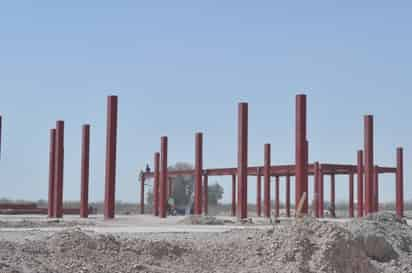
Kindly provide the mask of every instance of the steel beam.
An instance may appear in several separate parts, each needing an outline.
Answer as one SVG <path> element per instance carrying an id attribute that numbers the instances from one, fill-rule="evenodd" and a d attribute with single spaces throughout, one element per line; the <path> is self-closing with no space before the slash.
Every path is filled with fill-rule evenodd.
<path id="1" fill-rule="evenodd" d="M 396 183 L 396 213 L 398 217 L 404 217 L 404 203 L 403 182 L 403 148 L 398 147 L 400 148 L 397 148 L 397 162 Z"/>
<path id="2" fill-rule="evenodd" d="M 90 158 L 90 125 L 86 124 L 82 126 L 82 144 L 81 167 L 81 186 L 80 209 L 80 218 L 88 218 L 89 214 L 89 180 Z"/>
<path id="3" fill-rule="evenodd" d="M 231 203 L 232 207 L 231 207 L 232 209 L 232 215 L 233 217 L 236 216 L 236 175 L 232 175 L 232 205 Z"/>
<path id="4" fill-rule="evenodd" d="M 322 164 L 320 164 L 319 169 L 319 206 L 319 217 L 322 218 L 324 217 L 324 179 L 323 168 Z"/>
<path id="5" fill-rule="evenodd" d="M 115 216 L 115 195 L 116 173 L 116 164 L 117 142 L 117 135 L 118 113 L 118 96 L 109 96 L 107 99 L 107 122 L 106 145 L 106 153 L 105 188 L 104 215 L 104 219 L 113 219 Z"/>
<path id="6" fill-rule="evenodd" d="M 56 141 L 56 129 L 51 129 L 50 132 L 50 138 L 49 159 L 49 181 L 48 202 L 48 217 L 50 218 L 55 217 L 54 208 L 54 201 L 55 185 L 55 181 L 54 177 L 55 173 L 55 157 L 56 149 L 55 145 Z"/>
<path id="7" fill-rule="evenodd" d="M 264 147 L 264 216 L 268 218 L 272 217 L 271 216 L 271 207 L 270 188 L 270 177 L 271 153 L 271 145 L 269 144 L 265 144 Z"/>
<path id="8" fill-rule="evenodd" d="M 238 108 L 238 171 L 238 218 L 243 219 L 247 218 L 247 191 L 248 169 L 248 103 L 239 103 Z"/>
<path id="9" fill-rule="evenodd" d="M 54 177 L 55 183 L 54 187 L 55 191 L 54 198 L 54 210 L 56 218 L 63 218 L 63 188 L 64 166 L 64 121 L 56 121 L 56 141 L 55 146 L 56 144 L 55 157 L 55 172 Z"/>
<path id="10" fill-rule="evenodd" d="M 286 178 L 286 203 L 285 201 L 286 205 L 286 213 L 287 217 L 291 217 L 290 206 L 290 175 L 287 175 Z"/>
<path id="11" fill-rule="evenodd" d="M 261 175 L 259 167 L 257 170 L 257 191 L 256 198 L 257 196 L 256 205 L 256 212 L 258 217 L 261 217 Z"/>
<path id="12" fill-rule="evenodd" d="M 275 214 L 276 218 L 279 218 L 280 216 L 280 178 L 281 177 L 277 176 L 275 178 Z"/>
<path id="13" fill-rule="evenodd" d="M 331 174 L 330 177 L 330 208 L 332 216 L 332 217 L 336 217 L 336 210 L 335 193 L 335 174 Z"/>
<path id="14" fill-rule="evenodd" d="M 374 212 L 378 212 L 379 210 L 379 173 L 376 166 L 375 165 L 374 172 L 373 190 L 373 204 Z"/>
<path id="15" fill-rule="evenodd" d="M 159 216 L 159 199 L 160 173 L 160 153 L 156 152 L 154 155 L 154 177 L 153 196 L 153 204 L 154 216 Z"/>
<path id="16" fill-rule="evenodd" d="M 364 190 L 363 186 L 364 182 L 363 167 L 363 152 L 361 149 L 357 154 L 357 214 L 359 218 L 363 217 L 364 209 Z"/>
<path id="17" fill-rule="evenodd" d="M 202 183 L 203 161 L 203 134 L 201 133 L 196 133 L 195 138 L 195 186 L 194 207 L 194 214 L 197 215 L 201 215 L 202 213 Z"/>
<path id="18" fill-rule="evenodd" d="M 305 192 L 305 189 L 307 194 L 307 153 L 306 124 L 306 95 L 297 95 L 296 98 L 296 185 L 295 200 L 295 204 L 298 204 L 301 198 Z M 307 214 L 308 210 L 308 204 L 307 197 L 302 210 L 302 214 Z"/>
<path id="19" fill-rule="evenodd" d="M 354 175 L 353 173 L 349 175 L 349 217 L 352 218 L 354 217 Z"/>
<path id="20" fill-rule="evenodd" d="M 140 214 L 143 215 L 144 215 L 145 211 L 145 204 L 144 200 L 145 192 L 145 176 L 142 175 L 140 181 Z"/>
<path id="21" fill-rule="evenodd" d="M 316 162 L 315 165 L 315 169 L 314 186 L 314 190 L 313 209 L 316 219 L 320 217 L 320 211 L 319 207 L 320 203 L 320 167 L 319 162 Z"/>
<path id="22" fill-rule="evenodd" d="M 166 218 L 167 216 L 167 202 L 168 180 L 168 139 L 166 136 L 162 136 L 164 137 L 161 137 L 161 149 L 160 170 L 160 191 L 159 210 L 159 214 L 161 218 Z"/>
<path id="23" fill-rule="evenodd" d="M 209 207 L 208 198 L 208 177 L 206 174 L 204 177 L 204 188 L 203 192 L 204 192 L 203 200 L 204 204 L 203 203 L 204 209 L 204 215 L 208 215 L 208 205 Z"/>
<path id="24" fill-rule="evenodd" d="M 364 165 L 365 177 L 365 213 L 368 214 L 374 212 L 373 200 L 374 200 L 373 194 L 374 190 L 374 135 L 373 137 L 374 132 L 373 115 L 368 115 L 364 117 L 364 151 L 365 161 Z"/>

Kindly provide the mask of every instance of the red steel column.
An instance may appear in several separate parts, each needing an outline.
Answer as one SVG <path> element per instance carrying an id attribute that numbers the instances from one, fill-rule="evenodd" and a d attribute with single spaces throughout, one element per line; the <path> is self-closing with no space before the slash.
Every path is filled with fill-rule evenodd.
<path id="1" fill-rule="evenodd" d="M 247 185 L 248 175 L 247 171 L 248 167 L 248 103 L 239 103 L 238 108 L 238 145 L 238 217 L 241 219 L 247 218 Z"/>
<path id="2" fill-rule="evenodd" d="M 322 166 L 320 163 L 319 170 L 319 217 L 322 218 L 324 217 L 324 176 L 322 168 Z"/>
<path id="3" fill-rule="evenodd" d="M 261 217 L 261 173 L 260 168 L 257 168 L 257 198 L 256 202 L 257 216 L 260 217 Z"/>
<path id="4" fill-rule="evenodd" d="M 115 216 L 115 194 L 116 172 L 116 164 L 117 142 L 117 130 L 118 108 L 118 96 L 109 96 L 107 100 L 107 124 L 106 147 L 106 163 L 105 186 L 104 219 L 113 219 Z"/>
<path id="5" fill-rule="evenodd" d="M 335 195 L 335 174 L 331 174 L 330 179 L 330 202 L 332 217 L 336 217 L 336 212 Z"/>
<path id="6" fill-rule="evenodd" d="M 90 156 L 90 125 L 86 124 L 87 125 L 83 125 L 82 132 L 82 145 L 81 168 L 81 187 L 80 208 L 80 218 L 88 218 L 89 214 L 89 178 Z"/>
<path id="7" fill-rule="evenodd" d="M 349 217 L 352 218 L 354 217 L 354 175 L 352 172 L 349 176 Z"/>
<path id="8" fill-rule="evenodd" d="M 403 182 L 403 148 L 398 147 L 400 148 L 397 148 L 397 153 L 396 182 L 396 213 L 398 217 L 404 217 L 404 203 Z"/>
<path id="9" fill-rule="evenodd" d="M 374 133 L 373 117 L 372 115 L 368 115 L 364 117 L 364 151 L 365 161 L 364 165 L 365 177 L 365 213 L 368 214 L 372 213 L 374 210 L 373 202 L 374 170 L 374 142 L 373 131 Z"/>
<path id="10" fill-rule="evenodd" d="M 320 171 L 319 162 L 317 162 L 315 163 L 314 186 L 314 199 L 313 203 L 314 207 L 313 209 L 315 214 L 315 217 L 318 218 L 320 217 L 320 212 L 319 208 L 320 204 L 320 194 L 319 190 L 320 182 Z"/>
<path id="11" fill-rule="evenodd" d="M 357 209 L 357 213 L 358 217 L 363 217 L 364 207 L 364 194 L 363 185 L 364 181 L 363 176 L 363 152 L 361 149 L 359 152 L 358 150 L 357 163 Z"/>
<path id="12" fill-rule="evenodd" d="M 232 216 L 236 216 L 236 175 L 232 175 Z"/>
<path id="13" fill-rule="evenodd" d="M 144 215 L 145 211 L 145 206 L 144 199 L 145 193 L 145 176 L 143 175 L 141 176 L 140 187 L 140 214 L 143 215 Z"/>
<path id="14" fill-rule="evenodd" d="M 204 195 L 203 199 L 204 205 L 203 204 L 204 208 L 204 214 L 207 215 L 208 215 L 208 204 L 209 206 L 208 201 L 208 177 L 206 174 L 204 177 L 204 189 L 203 191 Z"/>
<path id="15" fill-rule="evenodd" d="M 305 191 L 307 194 L 307 155 L 306 157 L 307 150 L 306 127 L 306 95 L 297 95 L 296 98 L 296 185 L 295 200 L 295 204 L 298 204 Z M 307 214 L 308 210 L 308 199 L 307 197 L 305 203 L 303 207 L 302 213 Z"/>
<path id="16" fill-rule="evenodd" d="M 160 176 L 160 153 L 156 152 L 154 155 L 154 177 L 153 196 L 153 203 L 154 216 L 159 216 L 159 188 L 160 184 L 159 180 Z"/>
<path id="17" fill-rule="evenodd" d="M 270 176 L 271 156 L 271 145 L 269 144 L 265 144 L 264 147 L 264 171 L 263 169 L 264 175 L 264 216 L 268 218 L 272 217 L 271 216 L 271 208 L 270 187 L 270 182 L 271 174 Z"/>
<path id="18" fill-rule="evenodd" d="M 55 183 L 54 179 L 55 171 L 55 151 L 56 129 L 52 129 L 51 128 L 50 133 L 49 164 L 49 182 L 48 203 L 48 217 L 50 218 L 55 217 L 54 208 L 54 201 Z"/>
<path id="19" fill-rule="evenodd" d="M 379 174 L 377 166 L 375 166 L 374 170 L 374 174 L 373 197 L 373 204 L 374 212 L 378 212 L 379 210 Z"/>
<path id="20" fill-rule="evenodd" d="M 56 144 L 55 163 L 55 172 L 54 177 L 55 181 L 54 190 L 55 188 L 54 205 L 55 218 L 63 218 L 63 185 L 64 163 L 64 121 L 56 121 L 56 141 L 55 146 Z"/>
<path id="21" fill-rule="evenodd" d="M 287 217 L 290 217 L 291 216 L 290 209 L 290 175 L 287 175 L 286 178 L 286 213 Z"/>
<path id="22" fill-rule="evenodd" d="M 194 214 L 197 215 L 201 215 L 202 213 L 202 183 L 203 161 L 203 134 L 201 133 L 196 133 L 195 138 L 195 187 L 194 208 Z"/>
<path id="23" fill-rule="evenodd" d="M 280 191 L 279 193 L 280 188 L 279 183 L 280 185 L 280 180 L 279 176 L 276 176 L 275 183 L 275 215 L 278 219 L 280 215 Z"/>
<path id="24" fill-rule="evenodd" d="M 167 204 L 168 172 L 168 162 L 167 164 L 168 158 L 167 152 L 168 148 L 168 139 L 166 136 L 162 136 L 164 137 L 161 137 L 161 145 L 160 176 L 160 191 L 159 210 L 159 214 L 161 218 L 166 218 L 167 210 Z"/>

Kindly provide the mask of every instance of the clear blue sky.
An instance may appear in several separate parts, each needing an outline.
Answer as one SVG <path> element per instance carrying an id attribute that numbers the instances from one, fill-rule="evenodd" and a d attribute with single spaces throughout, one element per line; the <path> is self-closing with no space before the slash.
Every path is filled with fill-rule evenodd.
<path id="1" fill-rule="evenodd" d="M 249 101 L 250 115 L 250 164 L 263 164 L 263 143 L 272 142 L 273 163 L 285 164 L 294 162 L 294 96 L 298 93 L 308 93 L 310 161 L 356 163 L 356 150 L 363 146 L 363 114 L 374 113 L 376 121 L 376 163 L 383 165 L 394 165 L 396 146 L 405 146 L 405 198 L 412 199 L 412 187 L 408 184 L 412 174 L 410 167 L 412 161 L 411 88 L 412 54 L 411 1 L 289 1 L 282 3 L 271 1 L 4 1 L 0 5 L 0 110 L 5 120 L 4 152 L 0 165 L 0 196 L 34 200 L 47 198 L 49 130 L 58 118 L 66 121 L 66 147 L 64 196 L 67 201 L 79 199 L 80 169 L 80 136 L 82 123 L 92 123 L 91 170 L 90 200 L 103 200 L 105 141 L 105 117 L 106 95 L 119 94 L 119 129 L 117 198 L 126 201 L 138 201 L 137 171 L 152 161 L 154 151 L 159 150 L 161 134 L 170 137 L 170 164 L 179 161 L 194 162 L 194 132 L 205 132 L 205 168 L 236 166 L 236 110 L 238 101 Z M 394 200 L 394 177 L 386 176 L 381 178 L 381 199 Z M 347 176 L 338 179 L 338 200 L 347 200 Z M 254 178 L 250 178 L 250 200 L 255 201 Z M 325 179 L 325 199 L 329 198 L 328 179 Z M 226 187 L 225 201 L 230 199 L 230 188 Z M 227 185 L 230 180 L 216 179 Z"/>

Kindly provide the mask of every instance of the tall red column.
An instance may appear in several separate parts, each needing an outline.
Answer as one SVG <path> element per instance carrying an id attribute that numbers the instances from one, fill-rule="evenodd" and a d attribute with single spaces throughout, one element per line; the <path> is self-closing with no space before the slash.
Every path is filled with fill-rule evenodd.
<path id="1" fill-rule="evenodd" d="M 236 216 L 236 175 L 232 175 L 232 213 L 231 211 L 232 215 L 232 216 Z"/>
<path id="2" fill-rule="evenodd" d="M 287 175 L 286 178 L 286 213 L 287 217 L 289 217 L 291 216 L 290 207 L 290 175 Z"/>
<path id="3" fill-rule="evenodd" d="M 396 213 L 398 217 L 404 217 L 404 203 L 403 182 L 403 148 L 398 147 L 400 148 L 397 148 L 397 158 L 396 179 Z"/>
<path id="4" fill-rule="evenodd" d="M 260 168 L 257 168 L 257 195 L 256 193 L 257 198 L 256 202 L 257 216 L 260 217 L 261 215 L 261 177 Z"/>
<path id="5" fill-rule="evenodd" d="M 195 138 L 195 187 L 194 208 L 194 214 L 197 215 L 201 215 L 202 213 L 202 183 L 203 161 L 203 137 L 202 133 L 196 133 Z"/>
<path id="6" fill-rule="evenodd" d="M 315 163 L 314 180 L 314 195 L 313 206 L 314 206 L 313 210 L 316 218 L 319 218 L 320 216 L 320 211 L 319 207 L 320 203 L 320 188 L 319 190 L 320 182 L 320 169 L 319 162 L 317 162 Z"/>
<path id="7" fill-rule="evenodd" d="M 352 218 L 354 217 L 354 175 L 352 172 L 349 176 L 349 217 Z"/>
<path id="8" fill-rule="evenodd" d="M 322 168 L 322 166 L 320 163 L 319 170 L 319 207 L 319 217 L 322 218 L 324 217 L 324 176 Z"/>
<path id="9" fill-rule="evenodd" d="M 276 176 L 275 181 L 275 214 L 278 219 L 280 215 L 280 185 L 280 180 L 279 176 Z"/>
<path id="10" fill-rule="evenodd" d="M 116 164 L 117 142 L 117 130 L 118 108 L 118 96 L 109 96 L 107 100 L 107 124 L 106 147 L 106 158 L 105 191 L 104 214 L 105 219 L 113 219 L 115 216 L 115 194 L 116 172 Z"/>
<path id="11" fill-rule="evenodd" d="M 55 183 L 54 179 L 55 171 L 55 155 L 56 151 L 55 147 L 56 139 L 56 129 L 51 129 L 50 132 L 50 138 L 49 159 L 49 181 L 48 202 L 48 217 L 51 218 L 55 216 L 54 209 L 54 201 Z"/>
<path id="12" fill-rule="evenodd" d="M 264 216 L 268 218 L 272 217 L 271 216 L 271 210 L 270 185 L 270 181 L 271 173 L 270 175 L 271 157 L 271 145 L 269 144 L 265 144 L 264 147 L 264 171 L 263 169 L 264 175 Z"/>
<path id="13" fill-rule="evenodd" d="M 239 103 L 238 110 L 238 120 L 239 124 L 238 125 L 238 217 L 241 219 L 247 218 L 247 183 L 248 175 L 247 171 L 248 167 L 248 103 Z"/>
<path id="14" fill-rule="evenodd" d="M 161 137 L 161 149 L 160 170 L 160 191 L 159 210 L 159 214 L 161 218 L 166 218 L 167 214 L 167 202 L 168 180 L 168 154 L 167 156 L 168 148 L 168 139 L 166 136 L 162 136 L 164 137 Z"/>
<path id="15" fill-rule="evenodd" d="M 63 218 L 63 185 L 64 163 L 64 121 L 56 121 L 56 141 L 55 146 L 56 144 L 55 165 L 55 172 L 54 176 L 55 182 L 54 210 L 56 218 Z"/>
<path id="16" fill-rule="evenodd" d="M 140 185 L 140 214 L 143 215 L 144 215 L 145 211 L 145 204 L 144 200 L 145 192 L 145 176 L 143 175 L 141 176 Z"/>
<path id="17" fill-rule="evenodd" d="M 364 181 L 363 176 L 363 151 L 359 150 L 357 156 L 357 205 L 357 213 L 358 217 L 363 217 L 364 207 L 364 192 L 363 185 Z"/>
<path id="18" fill-rule="evenodd" d="M 154 154 L 154 177 L 153 196 L 153 202 L 154 216 L 159 216 L 159 199 L 160 177 L 160 152 L 159 154 L 158 152 Z"/>
<path id="19" fill-rule="evenodd" d="M 332 217 L 336 217 L 336 212 L 335 195 L 335 174 L 331 174 L 330 179 L 330 202 Z"/>
<path id="20" fill-rule="evenodd" d="M 296 98 L 296 183 L 295 202 L 297 205 L 305 192 L 307 193 L 307 181 L 308 183 L 307 174 L 307 153 L 308 151 L 306 135 L 306 95 L 297 95 Z M 307 214 L 308 210 L 308 199 L 307 197 L 302 210 L 302 213 Z"/>
<path id="21" fill-rule="evenodd" d="M 86 124 L 87 125 L 83 125 L 82 132 L 82 145 L 81 168 L 81 187 L 80 208 L 80 218 L 88 218 L 89 214 L 89 178 L 90 156 L 90 125 Z"/>
<path id="22" fill-rule="evenodd" d="M 365 161 L 364 165 L 365 179 L 365 213 L 368 214 L 372 213 L 374 210 L 373 202 L 374 170 L 374 140 L 373 133 L 374 135 L 373 115 L 368 115 L 364 117 L 364 151 Z"/>
<path id="23" fill-rule="evenodd" d="M 379 174 L 377 166 L 375 166 L 374 171 L 373 196 L 373 204 L 374 212 L 378 212 L 379 210 Z"/>
<path id="24" fill-rule="evenodd" d="M 204 214 L 207 215 L 208 215 L 208 204 L 209 206 L 208 201 L 208 177 L 206 174 L 204 177 L 204 195 L 203 199 L 204 205 L 203 204 L 204 208 Z"/>

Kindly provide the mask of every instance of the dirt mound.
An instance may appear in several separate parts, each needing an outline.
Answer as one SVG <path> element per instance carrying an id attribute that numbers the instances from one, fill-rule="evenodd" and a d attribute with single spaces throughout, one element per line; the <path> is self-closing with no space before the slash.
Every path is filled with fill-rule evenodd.
<path id="1" fill-rule="evenodd" d="M 179 224 L 192 225 L 223 225 L 225 224 L 224 220 L 217 219 L 216 217 L 208 216 L 188 216 L 179 222 Z"/>

